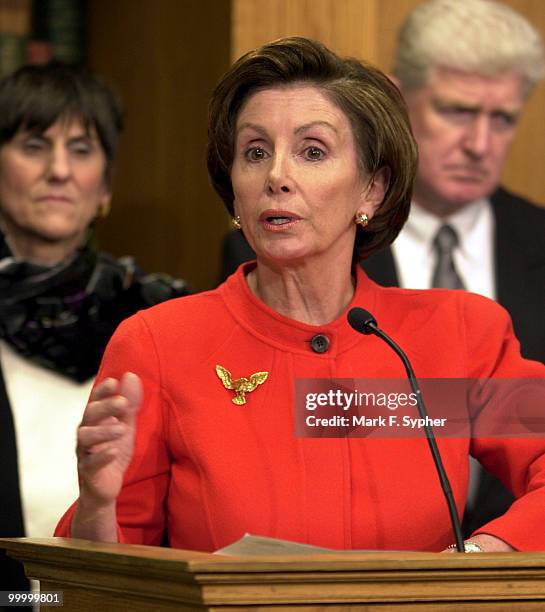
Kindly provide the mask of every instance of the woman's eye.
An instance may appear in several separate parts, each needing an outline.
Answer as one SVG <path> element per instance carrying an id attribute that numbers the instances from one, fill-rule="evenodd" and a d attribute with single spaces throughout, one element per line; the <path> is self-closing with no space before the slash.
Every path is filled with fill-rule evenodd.
<path id="1" fill-rule="evenodd" d="M 264 148 L 258 147 L 254 147 L 246 151 L 245 156 L 249 161 L 261 161 L 267 158 L 267 153 Z"/>
<path id="2" fill-rule="evenodd" d="M 37 139 L 30 139 L 23 142 L 23 151 L 30 153 L 36 153 L 41 151 L 44 149 L 45 145 L 44 141 Z"/>
<path id="3" fill-rule="evenodd" d="M 86 156 L 90 154 L 92 150 L 92 146 L 90 142 L 89 142 L 84 139 L 78 139 L 68 144 L 69 148 L 71 152 L 78 156 Z"/>
<path id="4" fill-rule="evenodd" d="M 322 159 L 325 155 L 324 151 L 318 147 L 312 146 L 313 147 L 309 147 L 305 150 L 305 154 L 306 158 L 312 161 L 318 161 Z"/>
<path id="5" fill-rule="evenodd" d="M 72 152 L 79 156 L 85 156 L 89 154 L 91 150 L 89 146 L 85 145 L 77 145 L 72 147 Z"/>

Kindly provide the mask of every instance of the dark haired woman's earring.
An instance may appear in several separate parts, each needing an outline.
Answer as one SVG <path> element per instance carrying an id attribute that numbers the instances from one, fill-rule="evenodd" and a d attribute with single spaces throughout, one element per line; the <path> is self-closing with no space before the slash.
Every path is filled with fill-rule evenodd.
<path id="1" fill-rule="evenodd" d="M 360 225 L 362 227 L 366 227 L 369 223 L 369 219 L 367 214 L 365 213 L 359 213 L 359 212 L 355 214 L 354 222 L 356 225 Z"/>
<path id="2" fill-rule="evenodd" d="M 108 216 L 111 210 L 110 203 L 108 200 L 105 200 L 101 201 L 98 208 L 97 215 L 100 218 L 104 218 Z"/>
<path id="3" fill-rule="evenodd" d="M 234 229 L 239 230 L 240 230 L 242 226 L 241 225 L 240 216 L 237 215 L 231 218 L 231 223 Z"/>

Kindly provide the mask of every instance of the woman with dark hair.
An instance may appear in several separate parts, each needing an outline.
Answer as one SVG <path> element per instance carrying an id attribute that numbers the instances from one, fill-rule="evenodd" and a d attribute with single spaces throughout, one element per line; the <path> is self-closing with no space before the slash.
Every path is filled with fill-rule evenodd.
<path id="1" fill-rule="evenodd" d="M 111 341 L 78 432 L 79 500 L 61 521 L 56 535 L 159 545 L 167 536 L 171 546 L 207 551 L 223 547 L 247 532 L 335 548 L 443 550 L 453 541 L 450 523 L 425 436 L 369 438 L 346 435 L 316 439 L 296 435 L 298 379 L 318 379 L 318 387 L 335 378 L 399 379 L 404 376 L 402 364 L 376 336 L 360 336 L 347 322 L 347 311 L 356 304 L 373 312 L 381 323 L 408 351 L 417 375 L 427 378 L 545 377 L 544 366 L 521 359 L 506 313 L 493 303 L 465 292 L 388 290 L 371 282 L 355 262 L 393 241 L 407 216 L 417 156 L 402 97 L 386 76 L 370 66 L 340 58 L 316 41 L 294 38 L 276 41 L 245 55 L 226 73 L 214 92 L 210 110 L 208 165 L 212 182 L 258 257 L 242 267 L 216 290 L 158 306 L 123 322 Z M 542 521 L 545 498 L 545 444 L 540 440 L 506 440 L 464 436 L 438 441 L 459 512 L 465 504 L 470 451 L 506 480 L 519 497 L 516 507 L 474 537 L 473 550 L 545 549 Z"/>
<path id="2" fill-rule="evenodd" d="M 143 274 L 129 257 L 119 261 L 95 249 L 92 230 L 95 220 L 108 214 L 113 166 L 121 124 L 121 111 L 113 94 L 98 78 L 84 71 L 55 63 L 44 66 L 26 66 L 0 82 L 0 422 L 0 489 L 2 493 L 1 536 L 50 536 L 62 511 L 77 494 L 77 479 L 69 467 L 73 453 L 72 441 L 107 342 L 120 321 L 140 309 L 188 292 L 184 282 Z M 0 573 L 9 588 L 16 586 L 3 564 Z"/>

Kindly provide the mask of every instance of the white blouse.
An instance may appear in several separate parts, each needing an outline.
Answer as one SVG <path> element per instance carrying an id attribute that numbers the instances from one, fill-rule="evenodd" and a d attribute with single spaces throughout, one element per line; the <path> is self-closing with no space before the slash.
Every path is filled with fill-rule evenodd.
<path id="1" fill-rule="evenodd" d="M 28 537 L 51 537 L 60 516 L 79 495 L 75 453 L 76 429 L 80 422 L 94 379 L 79 383 L 34 364 L 19 355 L 6 342 L 0 341 L 0 358 L 9 401 L 12 411 L 16 436 L 21 497 L 25 530 Z"/>

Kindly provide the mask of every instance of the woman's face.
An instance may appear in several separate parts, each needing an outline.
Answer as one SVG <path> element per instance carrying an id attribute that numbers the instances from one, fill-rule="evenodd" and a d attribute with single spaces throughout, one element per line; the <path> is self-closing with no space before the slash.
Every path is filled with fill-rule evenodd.
<path id="1" fill-rule="evenodd" d="M 17 132 L 13 139 L 0 148 L 0 220 L 2 228 L 14 246 L 21 242 L 64 243 L 74 250 L 83 242 L 89 225 L 96 216 L 100 204 L 109 202 L 110 194 L 105 182 L 106 158 L 95 130 L 86 131 L 80 120 L 65 121 L 59 120 L 41 134 L 22 131 Z"/>
<path id="2" fill-rule="evenodd" d="M 359 166 L 355 140 L 350 123 L 345 114 L 316 87 L 307 84 L 259 91 L 252 95 L 240 110 L 236 125 L 234 158 L 231 177 L 235 198 L 235 213 L 240 216 L 243 231 L 260 259 L 287 265 L 325 255 L 329 258 L 347 258 L 351 261 L 356 229 L 354 218 L 356 212 L 366 212 L 370 219 L 385 194 L 380 176 L 369 185 Z"/>

